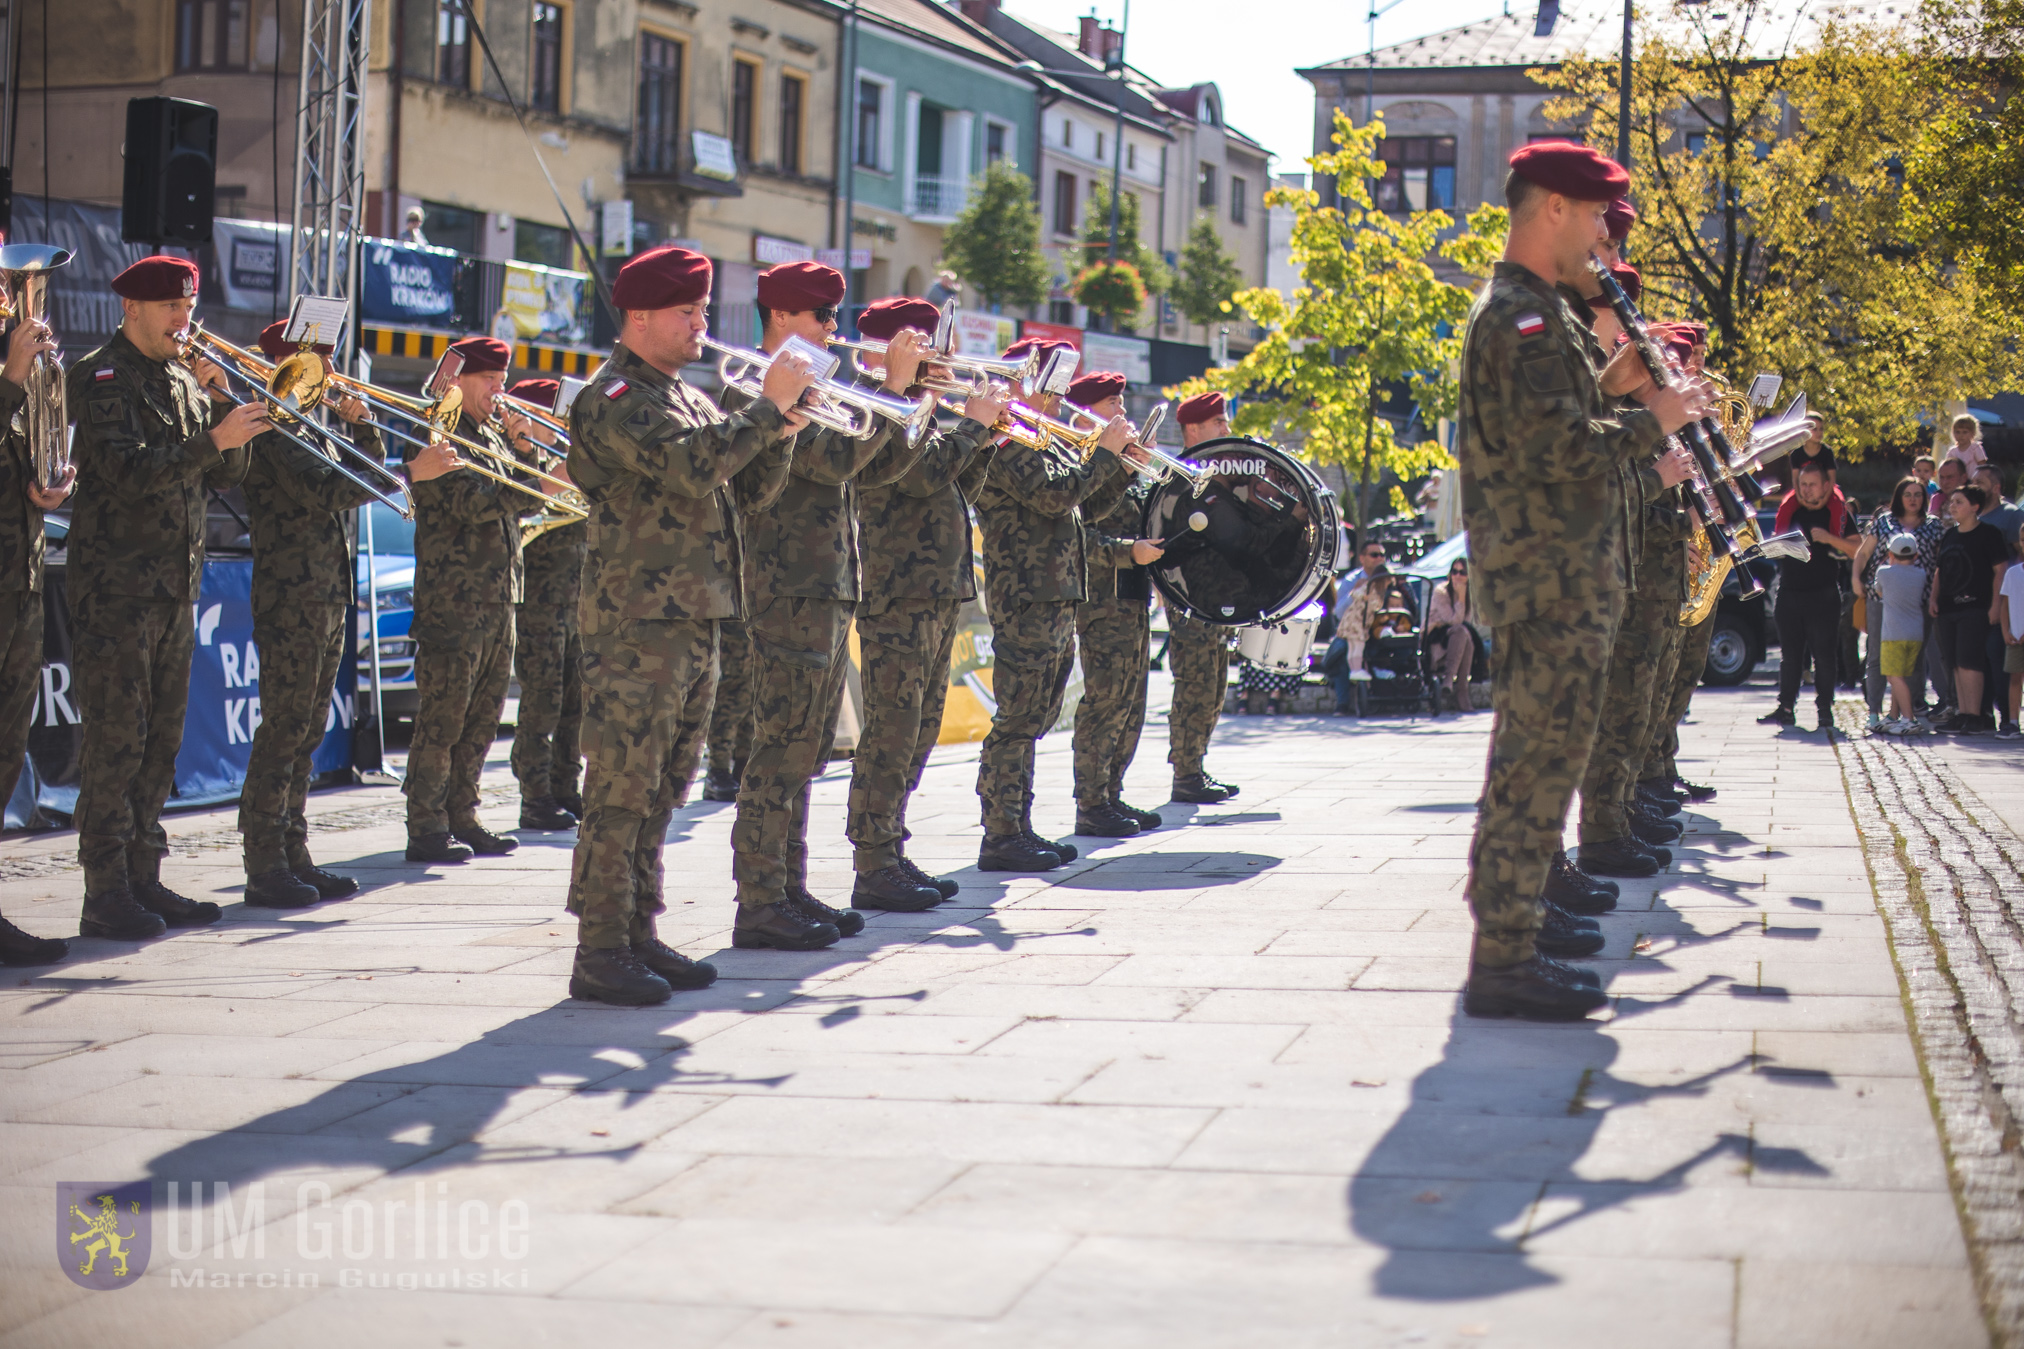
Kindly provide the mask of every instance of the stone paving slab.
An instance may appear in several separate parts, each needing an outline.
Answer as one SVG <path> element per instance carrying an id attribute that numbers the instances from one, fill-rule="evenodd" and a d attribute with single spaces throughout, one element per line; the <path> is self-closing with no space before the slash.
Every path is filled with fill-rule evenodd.
<path id="1" fill-rule="evenodd" d="M 1662 877 L 1626 882 L 1597 965 L 1613 1000 L 1575 1027 L 1475 1022 L 1458 1013 L 1470 928 L 1461 890 L 1488 720 L 1225 719 L 1211 765 L 1245 791 L 1223 807 L 1163 808 L 1170 827 L 1131 840 L 1086 840 L 1083 860 L 1041 878 L 975 872 L 974 746 L 937 750 L 914 818 L 916 857 L 962 880 L 958 900 L 925 915 L 882 915 L 833 951 L 795 954 L 730 950 L 729 808 L 698 802 L 669 829 L 667 938 L 722 970 L 718 986 L 651 1009 L 596 1008 L 563 996 L 574 927 L 562 911 L 569 838 L 531 835 L 515 855 L 432 872 L 403 862 L 400 796 L 384 787 L 318 795 L 312 846 L 368 881 L 357 899 L 288 915 L 244 909 L 228 810 L 172 817 L 171 883 L 227 905 L 225 922 L 140 947 L 78 940 L 71 963 L 0 980 L 0 1345 L 572 1345 L 621 1338 L 678 1346 L 1188 1346 L 1311 1345 L 1968 1346 L 2010 1342 L 1988 1214 L 2018 1213 L 2017 1197 L 1962 1169 L 1981 1143 L 1939 1131 L 1965 1079 L 1934 1075 L 1949 1049 L 1908 1026 L 1906 992 L 1925 967 L 1875 883 L 1876 831 L 1849 790 L 1867 770 L 1849 746 L 1754 725 L 1769 697 L 1757 688 L 1704 691 L 1684 735 L 1692 776 L 1718 785 Z M 147 1273 L 117 1297 L 71 1284 L 52 1258 L 57 1180 L 178 1182 L 179 1208 L 157 1213 Z M 66 836 L 0 840 L 0 907 L 32 932 L 74 928 L 77 888 Z M 850 886 L 841 765 L 814 790 L 811 887 L 834 904 Z M 1164 796 L 1163 678 L 1126 798 L 1149 805 Z M 1065 736 L 1040 753 L 1041 830 L 1069 826 Z M 487 770 L 484 819 L 507 829 L 516 809 L 501 741 Z"/>

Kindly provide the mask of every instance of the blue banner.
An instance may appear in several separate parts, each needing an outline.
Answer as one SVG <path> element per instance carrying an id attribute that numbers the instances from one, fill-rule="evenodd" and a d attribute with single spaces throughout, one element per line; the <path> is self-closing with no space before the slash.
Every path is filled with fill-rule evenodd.
<path id="1" fill-rule="evenodd" d="M 451 250 L 371 238 L 364 243 L 362 274 L 363 285 L 362 316 L 365 321 L 413 324 L 440 327 L 448 325 L 456 310 L 456 279 L 460 255 Z"/>

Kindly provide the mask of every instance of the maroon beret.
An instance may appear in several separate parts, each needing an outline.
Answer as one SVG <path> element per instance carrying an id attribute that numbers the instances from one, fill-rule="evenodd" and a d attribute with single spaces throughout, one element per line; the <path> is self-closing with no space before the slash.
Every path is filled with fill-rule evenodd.
<path id="1" fill-rule="evenodd" d="M 1611 201 L 1605 213 L 1605 225 L 1608 238 L 1619 243 L 1627 239 L 1630 231 L 1638 219 L 1637 212 L 1627 198 L 1618 198 Z"/>
<path id="2" fill-rule="evenodd" d="M 1536 185 L 1574 200 L 1593 202 L 1612 202 L 1624 196 L 1630 185 L 1629 175 L 1623 168 L 1591 147 L 1564 141 L 1540 141 L 1521 147 L 1510 156 L 1509 166 L 1515 173 Z"/>
<path id="3" fill-rule="evenodd" d="M 506 391 L 510 396 L 547 410 L 552 408 L 559 391 L 559 382 L 551 378 L 530 378 L 514 382 Z"/>
<path id="4" fill-rule="evenodd" d="M 1181 402 L 1176 412 L 1177 423 L 1181 425 L 1201 424 L 1226 415 L 1225 395 L 1217 390 L 1194 395 Z"/>
<path id="5" fill-rule="evenodd" d="M 1073 343 L 1061 340 L 1034 336 L 1020 338 L 1005 350 L 1002 357 L 1009 360 L 1021 358 L 1036 350 L 1040 351 L 1044 360 L 1048 351 L 1060 349 L 1079 352 Z"/>
<path id="6" fill-rule="evenodd" d="M 1112 371 L 1085 373 L 1070 386 L 1066 396 L 1068 401 L 1079 406 L 1088 407 L 1106 399 L 1123 395 L 1127 382 L 1125 375 Z"/>
<path id="7" fill-rule="evenodd" d="M 200 271 L 195 263 L 183 258 L 166 255 L 154 255 L 134 263 L 113 278 L 109 286 L 119 296 L 141 302 L 155 302 L 197 297 Z"/>
<path id="8" fill-rule="evenodd" d="M 780 312 L 798 312 L 840 305 L 845 293 L 845 280 L 838 269 L 814 262 L 801 261 L 777 265 L 761 273 L 757 281 L 757 303 L 767 309 Z"/>
<path id="9" fill-rule="evenodd" d="M 283 340 L 288 320 L 279 320 L 267 326 L 258 336 L 257 343 L 264 355 L 271 361 L 277 362 L 298 349 L 298 344 L 289 343 Z M 332 344 L 317 343 L 310 349 L 320 357 L 330 357 L 335 349 Z"/>
<path id="10" fill-rule="evenodd" d="M 666 245 L 637 255 L 621 267 L 612 287 L 612 306 L 622 311 L 647 311 L 699 303 L 707 299 L 711 291 L 712 267 L 709 258 L 678 245 Z"/>
<path id="11" fill-rule="evenodd" d="M 1641 299 L 1642 289 L 1641 274 L 1633 267 L 1627 264 L 1616 264 L 1610 268 L 1610 273 L 1634 305 Z"/>
<path id="12" fill-rule="evenodd" d="M 1695 343 L 1691 325 L 1683 323 L 1648 323 L 1647 332 L 1657 345 L 1683 362 L 1693 354 Z"/>
<path id="13" fill-rule="evenodd" d="M 924 299 L 905 297 L 890 297 L 873 302 L 860 314 L 857 327 L 862 337 L 887 342 L 902 328 L 909 328 L 932 337 L 940 323 L 940 309 Z"/>
<path id="14" fill-rule="evenodd" d="M 504 341 L 487 336 L 472 336 L 450 345 L 449 350 L 458 353 L 463 359 L 462 374 L 469 375 L 507 370 L 511 362 L 512 350 Z"/>

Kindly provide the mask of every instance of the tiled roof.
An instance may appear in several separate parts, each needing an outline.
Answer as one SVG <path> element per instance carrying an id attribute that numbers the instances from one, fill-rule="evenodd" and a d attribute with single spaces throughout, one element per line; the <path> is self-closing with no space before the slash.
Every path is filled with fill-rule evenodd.
<path id="1" fill-rule="evenodd" d="M 1004 67 L 1012 67 L 1021 59 L 1018 53 L 986 32 L 931 0 L 860 0 L 859 11 L 862 16 L 983 61 Z"/>

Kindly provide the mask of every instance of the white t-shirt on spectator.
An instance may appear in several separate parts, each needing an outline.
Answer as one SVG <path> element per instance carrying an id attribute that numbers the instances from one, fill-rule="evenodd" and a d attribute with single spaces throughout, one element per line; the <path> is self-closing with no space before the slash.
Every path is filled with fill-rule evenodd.
<path id="1" fill-rule="evenodd" d="M 2024 565 L 2014 564 L 2005 570 L 2000 593 L 2007 601 L 2010 621 L 2010 632 L 2012 636 L 2024 637 Z"/>

